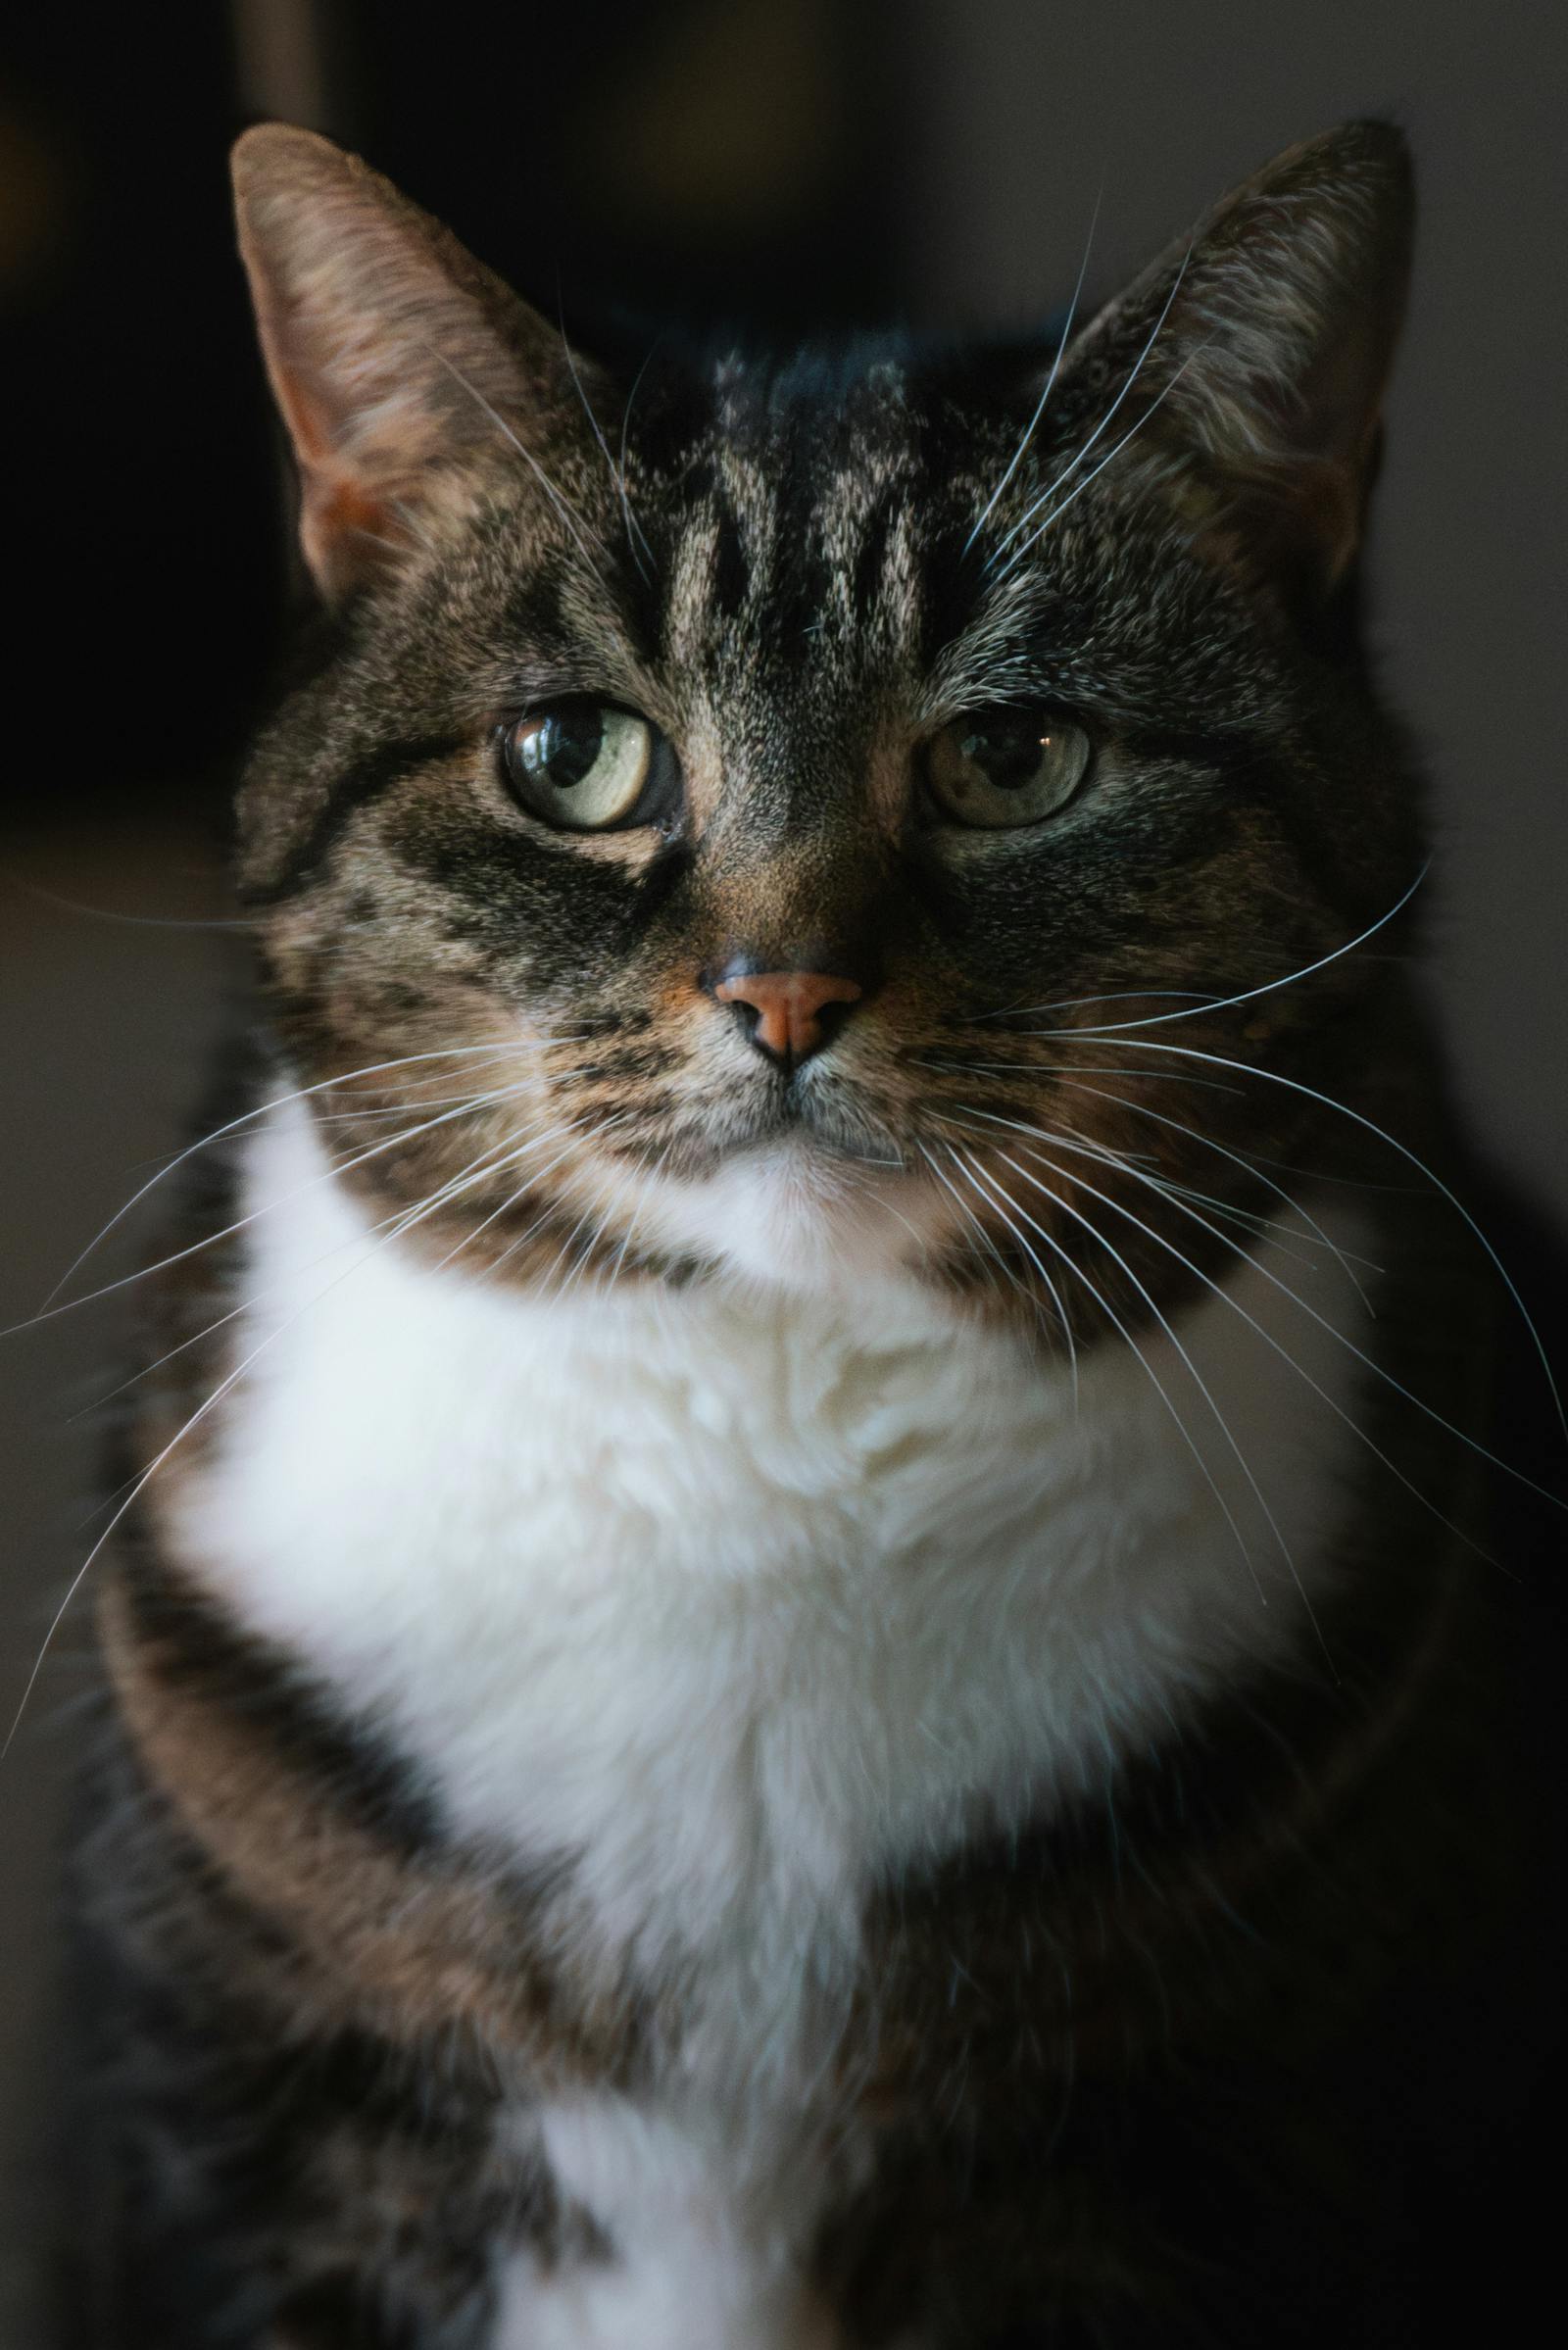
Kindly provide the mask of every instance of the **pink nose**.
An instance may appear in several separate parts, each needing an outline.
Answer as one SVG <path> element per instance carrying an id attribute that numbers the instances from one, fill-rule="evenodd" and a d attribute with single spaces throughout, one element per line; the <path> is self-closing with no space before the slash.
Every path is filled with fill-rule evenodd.
<path id="1" fill-rule="evenodd" d="M 804 1060 L 825 1041 L 820 1014 L 828 1004 L 852 1004 L 863 994 L 860 985 L 845 978 L 810 972 L 785 971 L 739 974 L 716 983 L 712 991 L 718 1002 L 746 1006 L 757 1015 L 750 1031 L 752 1042 L 771 1056 L 790 1064 Z"/>

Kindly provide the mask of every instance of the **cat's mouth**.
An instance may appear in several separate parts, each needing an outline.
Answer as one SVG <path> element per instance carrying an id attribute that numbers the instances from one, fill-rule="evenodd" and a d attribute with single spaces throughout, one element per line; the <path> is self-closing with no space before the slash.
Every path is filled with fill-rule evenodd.
<path id="1" fill-rule="evenodd" d="M 781 1077 L 762 1100 L 751 1105 L 746 1125 L 727 1137 L 714 1154 L 720 1164 L 776 1152 L 805 1167 L 813 1162 L 855 1162 L 903 1171 L 906 1155 L 884 1126 L 845 1097 L 842 1087 L 827 1091 L 818 1084 L 805 1085 L 798 1077 Z"/>

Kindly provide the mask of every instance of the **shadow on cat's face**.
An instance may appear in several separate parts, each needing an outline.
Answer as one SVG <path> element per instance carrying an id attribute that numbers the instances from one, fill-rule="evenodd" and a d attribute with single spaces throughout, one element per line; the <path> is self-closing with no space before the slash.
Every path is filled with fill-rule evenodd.
<path id="1" fill-rule="evenodd" d="M 273 211 L 243 207 L 274 379 L 303 458 L 306 550 L 339 611 L 328 648 L 258 747 L 244 803 L 244 882 L 258 906 L 282 1035 L 347 1176 L 409 1240 L 514 1279 L 730 1271 L 810 1285 L 907 1271 L 999 1311 L 1086 1322 L 1183 1286 L 1167 1230 L 1200 1265 L 1232 1244 L 1176 1221 L 1181 1184 L 1234 1217 L 1258 1208 L 1265 1162 L 1300 1148 L 1314 1090 L 1347 1082 L 1347 1010 L 1377 991 L 1384 964 L 1338 952 L 1392 908 L 1417 868 L 1410 788 L 1355 639 L 1355 548 L 1402 274 L 1401 168 L 1390 135 L 1360 128 L 1286 159 L 1056 352 L 873 350 L 703 363 L 661 347 L 619 380 L 564 348 L 363 173 L 340 186 L 317 143 L 266 159 Z M 312 326 L 277 256 L 277 172 L 320 207 L 371 207 L 356 299 L 404 352 L 376 401 L 320 421 L 343 342 Z M 1276 196 L 1293 173 L 1340 241 L 1283 230 Z M 441 269 L 428 331 L 410 358 L 408 281 Z M 1367 180 L 1388 181 L 1383 228 L 1364 218 Z"/>

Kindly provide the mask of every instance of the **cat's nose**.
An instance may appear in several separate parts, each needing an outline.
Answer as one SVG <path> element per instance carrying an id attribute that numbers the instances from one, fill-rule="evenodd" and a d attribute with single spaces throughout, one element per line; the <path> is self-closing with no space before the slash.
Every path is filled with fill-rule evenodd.
<path id="1" fill-rule="evenodd" d="M 799 1064 L 828 1042 L 863 990 L 859 983 L 845 977 L 810 971 L 754 971 L 735 964 L 709 984 L 715 1001 L 735 1007 L 757 1049 L 788 1070 Z"/>

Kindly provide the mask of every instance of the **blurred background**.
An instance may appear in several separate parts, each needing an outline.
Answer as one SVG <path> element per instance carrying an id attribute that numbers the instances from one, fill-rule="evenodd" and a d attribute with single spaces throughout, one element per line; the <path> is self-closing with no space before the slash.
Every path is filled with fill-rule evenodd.
<path id="1" fill-rule="evenodd" d="M 1568 1207 L 1568 1067 L 1561 1017 L 1568 789 L 1563 773 L 1563 385 L 1568 382 L 1563 20 L 1524 0 L 160 0 L 156 8 L 23 5 L 0 29 L 0 381 L 7 406 L 10 702 L 31 719 L 0 823 L 0 1326 L 26 1316 L 183 1131 L 207 1044 L 244 981 L 215 850 L 235 758 L 276 657 L 286 574 L 277 453 L 231 246 L 223 152 L 244 122 L 274 116 L 317 126 L 361 149 L 567 326 L 605 305 L 801 326 L 892 318 L 985 326 L 1044 319 L 1070 289 L 1102 186 L 1091 288 L 1106 292 L 1233 182 L 1289 143 L 1355 113 L 1391 112 L 1413 135 L 1424 197 L 1417 289 L 1392 418 L 1373 555 L 1375 627 L 1392 688 L 1414 721 L 1435 776 L 1441 858 L 1428 912 L 1462 1097 L 1497 1161 L 1549 1204 Z M 0 1342 L 0 1477 L 7 1546 L 0 1590 L 0 1715 L 9 1723 L 51 1617 L 91 1542 L 91 1429 L 77 1415 L 117 1343 L 114 1297 Z M 31 2204 L 23 2114 L 47 2103 L 48 1871 L 76 1680 L 69 1613 L 0 1778 L 0 2344 L 25 2350 Z M 115 1234 L 74 1286 L 124 1271 Z"/>

